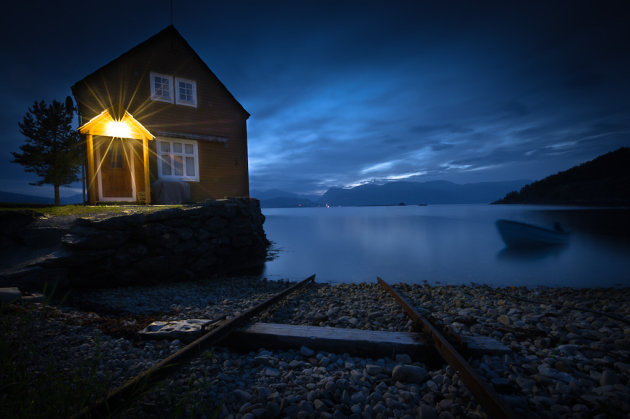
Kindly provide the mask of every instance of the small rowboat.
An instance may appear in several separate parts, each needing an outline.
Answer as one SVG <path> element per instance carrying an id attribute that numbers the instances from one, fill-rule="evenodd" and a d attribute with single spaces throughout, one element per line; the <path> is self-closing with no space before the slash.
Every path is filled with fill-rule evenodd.
<path id="1" fill-rule="evenodd" d="M 496 223 L 497 228 L 503 240 L 508 247 L 515 248 L 532 248 L 544 246 L 554 246 L 567 244 L 569 239 L 569 233 L 563 229 L 557 222 L 554 226 L 554 230 L 526 223 L 502 219 L 498 219 Z"/>

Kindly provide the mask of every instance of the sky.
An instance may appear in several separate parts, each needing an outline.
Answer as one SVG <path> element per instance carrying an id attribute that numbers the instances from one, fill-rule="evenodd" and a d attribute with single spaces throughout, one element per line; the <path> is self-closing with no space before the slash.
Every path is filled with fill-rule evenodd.
<path id="1" fill-rule="evenodd" d="M 349 187 L 371 182 L 445 180 L 460 183 L 524 179 L 536 180 L 630 144 L 630 5 L 624 1 L 485 2 L 481 1 L 211 1 L 173 0 L 173 24 L 249 113 L 248 130 L 250 188 L 256 190 L 279 189 L 295 193 L 319 194 L 331 187 Z M 13 162 L 11 153 L 24 143 L 17 124 L 35 100 L 65 100 L 72 84 L 171 24 L 170 0 L 93 2 L 68 0 L 61 2 L 23 0 L 5 3 L 0 15 L 2 100 L 0 119 L 0 190 L 37 195 L 52 195 L 52 188 L 27 185 L 37 179 Z M 74 185 L 62 195 L 80 192 L 80 185 Z"/>

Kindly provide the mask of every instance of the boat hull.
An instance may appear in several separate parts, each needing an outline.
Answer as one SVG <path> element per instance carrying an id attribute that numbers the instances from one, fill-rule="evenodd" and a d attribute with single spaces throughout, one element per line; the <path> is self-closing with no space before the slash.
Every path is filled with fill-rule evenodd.
<path id="1" fill-rule="evenodd" d="M 545 228 L 525 223 L 514 221 L 501 219 L 496 221 L 497 228 L 503 240 L 508 247 L 515 248 L 532 248 L 544 246 L 555 246 L 567 244 L 569 239 L 569 233 Z"/>

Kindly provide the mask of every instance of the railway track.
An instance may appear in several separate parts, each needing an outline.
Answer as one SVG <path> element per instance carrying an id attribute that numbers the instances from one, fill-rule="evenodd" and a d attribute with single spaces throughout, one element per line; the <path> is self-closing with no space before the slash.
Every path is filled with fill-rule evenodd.
<path id="1" fill-rule="evenodd" d="M 297 290 L 312 283 L 316 275 L 312 275 L 307 278 L 288 288 L 233 319 L 227 320 L 198 339 L 153 366 L 112 391 L 106 396 L 80 412 L 76 417 L 82 418 L 95 417 L 107 417 L 118 411 L 128 402 L 136 399 L 138 395 L 147 390 L 155 383 L 171 374 L 193 358 L 199 356 L 206 350 L 217 344 L 234 330 L 242 326 L 250 319 Z"/>
<path id="2" fill-rule="evenodd" d="M 469 390 L 492 417 L 503 418 L 516 418 L 515 413 L 504 404 L 496 392 L 468 363 L 465 359 L 442 334 L 403 297 L 383 280 L 379 277 L 378 282 L 385 289 L 399 302 L 403 309 L 419 328 L 423 330 L 432 340 L 436 349 L 442 357 L 458 374 Z"/>
<path id="3" fill-rule="evenodd" d="M 229 320 L 218 323 L 218 326 L 201 337 L 112 391 L 106 396 L 80 412 L 74 417 L 108 417 L 122 410 L 137 399 L 159 381 L 164 379 L 198 356 L 221 342 L 235 331 L 240 330 L 250 322 L 252 318 L 268 310 L 274 305 L 313 282 L 316 275 L 312 275 L 242 314 Z M 398 293 L 379 277 L 378 283 L 400 304 L 400 309 L 404 310 L 440 355 L 453 369 L 490 417 L 498 417 L 513 418 L 517 416 L 502 401 L 500 397 L 468 363 L 465 359 L 449 341 Z M 325 337 L 319 336 L 315 338 L 314 332 L 309 332 L 311 341 Z"/>

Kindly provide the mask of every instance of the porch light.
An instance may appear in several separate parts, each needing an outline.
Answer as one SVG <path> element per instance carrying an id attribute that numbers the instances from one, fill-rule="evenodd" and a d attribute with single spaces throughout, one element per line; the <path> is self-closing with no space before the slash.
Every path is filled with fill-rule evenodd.
<path id="1" fill-rule="evenodd" d="M 107 122 L 106 129 L 106 135 L 109 136 L 119 138 L 132 138 L 131 133 L 131 128 L 126 121 L 116 121 L 112 120 L 112 121 Z"/>

